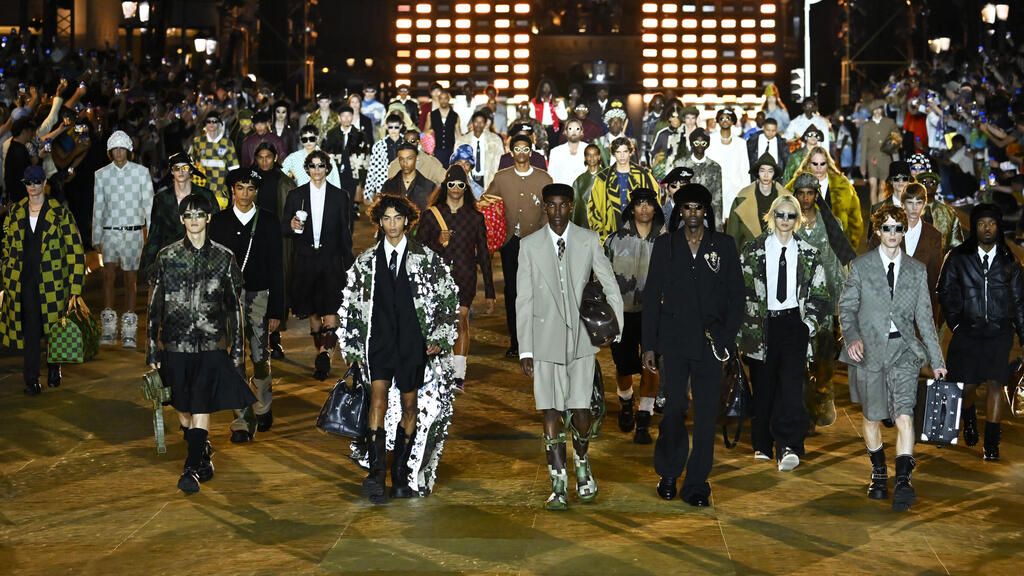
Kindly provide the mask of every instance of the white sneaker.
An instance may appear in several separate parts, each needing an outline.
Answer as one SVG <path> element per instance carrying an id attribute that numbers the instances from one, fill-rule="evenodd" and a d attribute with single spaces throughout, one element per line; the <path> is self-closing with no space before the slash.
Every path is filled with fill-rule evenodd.
<path id="1" fill-rule="evenodd" d="M 101 332 L 100 341 L 100 345 L 112 345 L 116 342 L 118 331 L 118 316 L 116 311 L 108 308 L 103 310 L 100 315 Z"/>
<path id="2" fill-rule="evenodd" d="M 772 459 L 766 454 L 761 451 L 755 451 L 754 454 L 754 459 L 757 461 L 768 461 Z"/>
<path id="3" fill-rule="evenodd" d="M 137 335 L 138 319 L 136 314 L 127 312 L 121 316 L 121 340 L 123 348 L 137 348 Z"/>
<path id="4" fill-rule="evenodd" d="M 791 450 L 787 448 L 779 462 L 778 467 L 780 471 L 790 471 L 796 468 L 799 464 L 799 458 L 797 454 Z"/>

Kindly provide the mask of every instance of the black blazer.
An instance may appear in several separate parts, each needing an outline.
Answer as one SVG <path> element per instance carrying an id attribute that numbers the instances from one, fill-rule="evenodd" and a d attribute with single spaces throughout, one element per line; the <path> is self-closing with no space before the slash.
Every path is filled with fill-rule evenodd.
<path id="1" fill-rule="evenodd" d="M 293 239 L 293 255 L 310 256 L 319 252 L 337 256 L 341 261 L 346 271 L 354 261 L 352 235 L 349 220 L 348 198 L 344 191 L 328 182 L 325 201 L 319 251 L 313 247 L 313 230 L 311 222 L 310 197 L 309 183 L 289 191 L 281 218 L 281 231 L 284 236 Z M 295 234 L 291 227 L 291 220 L 300 208 L 310 214 L 302 234 Z"/>
<path id="2" fill-rule="evenodd" d="M 782 180 L 787 163 L 790 155 L 788 143 L 781 137 L 781 131 L 776 136 L 778 143 L 778 157 L 777 162 L 779 169 L 775 176 L 775 180 L 785 184 Z M 749 162 L 750 166 L 753 166 L 761 155 L 758 150 L 758 144 L 759 138 L 763 131 L 759 130 L 750 136 L 746 143 L 747 147 Z M 756 173 L 753 176 L 756 181 Z"/>
<path id="3" fill-rule="evenodd" d="M 685 228 L 668 234 L 663 234 L 655 240 L 643 296 L 642 325 L 642 349 L 663 354 L 680 354 L 688 360 L 700 360 L 707 347 L 705 330 L 709 331 L 718 349 L 726 348 L 735 356 L 737 335 L 741 325 L 744 302 L 744 286 L 739 257 L 732 236 L 706 230 L 696 257 L 692 256 L 685 237 Z"/>
<path id="4" fill-rule="evenodd" d="M 422 213 L 428 209 L 429 200 L 436 187 L 434 183 L 425 177 L 417 169 L 415 177 L 408 191 L 405 190 L 401 172 L 389 179 L 383 184 L 380 193 L 385 194 L 399 196 L 405 196 L 417 206 Z"/>
<path id="5" fill-rule="evenodd" d="M 243 285 L 246 291 L 256 291 L 269 290 L 267 317 L 280 320 L 285 318 L 284 293 L 284 277 L 282 265 L 282 240 L 277 216 L 271 211 L 264 208 L 257 208 L 255 235 L 252 235 L 252 220 L 244 226 L 231 207 L 212 216 L 209 228 L 209 236 L 211 240 L 230 249 L 233 253 L 237 264 L 240 268 L 245 263 L 243 274 Z M 252 239 L 252 246 L 249 250 L 250 235 Z M 246 262 L 247 248 L 250 253 Z"/>

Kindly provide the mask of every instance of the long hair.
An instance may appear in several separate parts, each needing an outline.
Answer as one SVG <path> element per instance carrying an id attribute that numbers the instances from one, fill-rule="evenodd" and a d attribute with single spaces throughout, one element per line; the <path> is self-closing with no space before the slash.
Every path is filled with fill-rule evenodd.
<path id="1" fill-rule="evenodd" d="M 377 228 L 375 239 L 379 241 L 384 238 L 383 230 L 381 229 L 379 224 L 388 208 L 392 208 L 401 215 L 406 218 L 406 224 L 405 231 L 407 232 L 413 229 L 419 217 L 419 212 L 416 207 L 407 197 L 389 194 L 378 194 L 372 205 L 368 208 L 367 212 L 371 220 Z"/>
<path id="2" fill-rule="evenodd" d="M 886 178 L 883 183 L 883 191 L 882 198 L 887 199 L 891 197 L 895 194 L 895 189 L 893 184 L 891 178 Z M 917 182 L 916 178 L 911 175 L 909 181 L 907 185 L 909 185 Z M 927 198 L 926 201 L 927 204 Z"/>
<path id="3" fill-rule="evenodd" d="M 446 202 L 447 196 L 447 183 L 453 181 L 461 181 L 465 184 L 463 200 L 463 207 L 468 207 L 476 212 L 476 197 L 472 190 L 470 182 L 463 167 L 453 163 L 446 172 L 445 176 L 432 193 L 428 202 L 428 206 L 438 206 Z"/>
<path id="4" fill-rule="evenodd" d="M 811 172 L 810 160 L 813 155 L 818 154 L 823 154 L 826 159 L 827 164 L 827 172 L 833 174 L 842 176 L 841 172 L 828 152 L 826 148 L 820 145 L 816 145 L 809 150 L 808 150 L 803 160 L 796 170 L 797 174 L 804 172 Z"/>

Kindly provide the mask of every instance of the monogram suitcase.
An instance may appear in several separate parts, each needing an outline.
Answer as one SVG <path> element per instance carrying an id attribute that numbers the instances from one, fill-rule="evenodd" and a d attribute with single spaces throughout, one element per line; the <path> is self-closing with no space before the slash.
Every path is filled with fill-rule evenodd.
<path id="1" fill-rule="evenodd" d="M 917 409 L 919 417 L 919 442 L 934 444 L 957 445 L 958 441 L 963 396 L 964 384 L 930 379 L 923 386 L 923 394 L 919 394 Z"/>

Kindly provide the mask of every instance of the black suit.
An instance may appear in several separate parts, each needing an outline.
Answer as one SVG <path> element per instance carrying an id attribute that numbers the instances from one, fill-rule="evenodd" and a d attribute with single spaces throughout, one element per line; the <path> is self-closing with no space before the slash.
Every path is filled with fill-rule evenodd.
<path id="1" fill-rule="evenodd" d="M 413 181 L 407 191 L 404 186 L 403 177 L 401 172 L 386 181 L 382 186 L 380 193 L 399 196 L 405 196 L 417 206 L 418 210 L 422 212 L 428 209 L 429 200 L 436 186 L 435 184 L 424 176 L 417 170 Z"/>
<path id="2" fill-rule="evenodd" d="M 354 261 L 352 238 L 349 217 L 351 205 L 345 192 L 329 183 L 325 184 L 326 192 L 318 247 L 314 246 L 312 215 L 310 199 L 310 183 L 289 191 L 281 218 L 281 230 L 283 235 L 294 240 L 292 247 L 293 268 L 290 295 L 290 303 L 293 311 L 300 316 L 312 314 L 324 315 L 337 314 L 342 298 L 341 291 L 345 283 L 345 273 Z M 306 211 L 308 216 L 301 234 L 296 234 L 291 228 L 291 221 L 298 209 Z"/>
<path id="3" fill-rule="evenodd" d="M 643 297 L 645 304 L 642 311 L 642 350 L 659 352 L 663 360 L 663 380 L 666 397 L 666 404 L 655 449 L 655 471 L 662 477 L 677 478 L 687 469 L 680 496 L 707 495 L 711 492 L 706 481 L 713 463 L 714 440 L 723 366 L 707 343 L 705 331 L 709 332 L 720 356 L 727 350 L 732 357 L 736 354 L 736 339 L 742 320 L 744 296 L 744 284 L 734 240 L 728 235 L 706 230 L 696 257 L 692 255 L 685 236 L 685 228 L 661 236 L 655 241 Z M 689 439 L 685 421 L 688 404 L 687 386 L 689 382 L 695 403 L 693 454 L 688 458 Z"/>
<path id="4" fill-rule="evenodd" d="M 340 172 L 339 179 L 341 188 L 345 191 L 349 199 L 349 210 L 346 217 L 350 227 L 354 224 L 354 217 L 351 205 L 354 201 L 356 188 L 359 183 L 355 176 L 351 163 L 351 156 L 357 154 L 363 154 L 367 153 L 372 142 L 357 125 L 353 124 L 347 135 L 338 127 L 333 128 L 326 134 L 323 147 L 324 151 L 331 155 L 337 165 Z"/>
<path id="5" fill-rule="evenodd" d="M 782 180 L 783 176 L 789 157 L 789 147 L 787 142 L 778 133 L 775 138 L 777 143 L 778 155 L 776 159 L 779 168 L 774 178 L 781 183 L 786 184 Z M 759 130 L 750 136 L 746 143 L 747 147 L 749 162 L 750 166 L 754 166 L 756 162 L 765 151 L 759 148 L 759 140 L 764 131 Z"/>
<path id="6" fill-rule="evenodd" d="M 374 328 L 370 332 L 367 354 L 371 373 L 371 381 L 394 379 L 397 387 L 401 393 L 412 392 L 423 386 L 425 367 L 427 363 L 426 345 L 420 326 L 406 269 L 406 260 L 413 240 L 409 239 L 402 257 L 402 261 L 397 263 L 397 277 L 392 277 L 383 240 L 376 247 L 373 301 L 371 320 Z"/>

